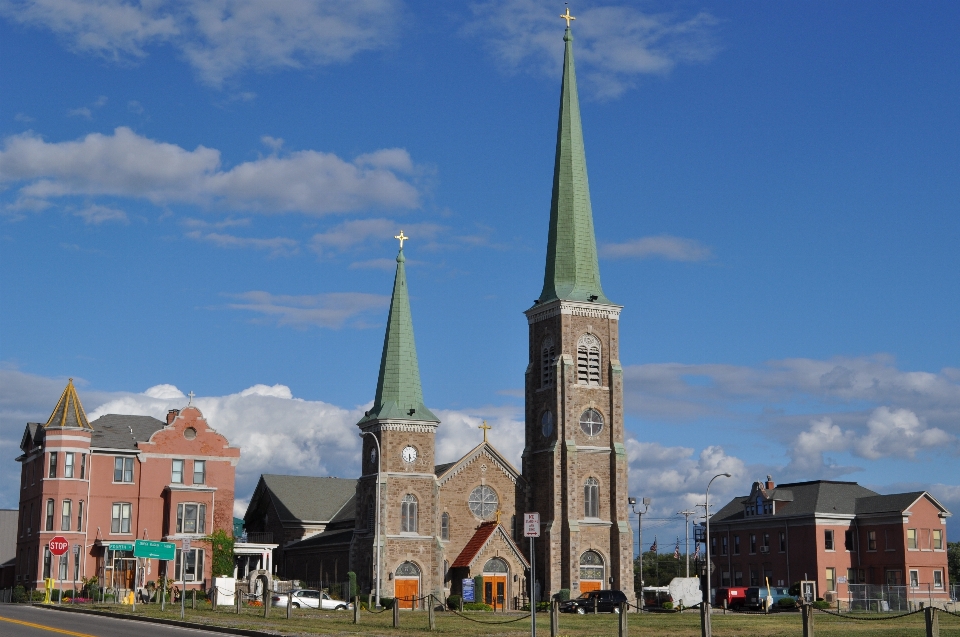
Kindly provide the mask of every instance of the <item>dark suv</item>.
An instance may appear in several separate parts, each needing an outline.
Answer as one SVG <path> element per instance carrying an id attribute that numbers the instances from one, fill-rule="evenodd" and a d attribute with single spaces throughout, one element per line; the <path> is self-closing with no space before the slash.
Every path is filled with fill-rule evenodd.
<path id="1" fill-rule="evenodd" d="M 622 604 L 628 601 L 624 592 L 617 590 L 596 590 L 581 594 L 578 598 L 561 603 L 560 611 L 582 614 L 593 613 L 595 605 L 598 612 L 606 612 L 619 613 Z"/>

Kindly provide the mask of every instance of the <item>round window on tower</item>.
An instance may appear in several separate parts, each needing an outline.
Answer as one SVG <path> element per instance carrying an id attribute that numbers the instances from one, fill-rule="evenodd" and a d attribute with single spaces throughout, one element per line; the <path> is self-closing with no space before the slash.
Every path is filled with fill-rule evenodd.
<path id="1" fill-rule="evenodd" d="M 472 512 L 478 517 L 482 519 L 486 519 L 490 517 L 497 511 L 499 502 L 496 492 L 490 487 L 486 485 L 482 485 L 475 488 L 471 493 L 468 500 L 468 504 Z"/>
<path id="2" fill-rule="evenodd" d="M 543 413 L 541 420 L 541 431 L 543 436 L 547 438 L 551 437 L 554 427 L 554 421 L 552 412 L 548 410 Z"/>
<path id="3" fill-rule="evenodd" d="M 603 417 L 596 409 L 590 408 L 583 412 L 580 418 L 580 425 L 583 432 L 590 436 L 596 436 L 603 430 Z"/>

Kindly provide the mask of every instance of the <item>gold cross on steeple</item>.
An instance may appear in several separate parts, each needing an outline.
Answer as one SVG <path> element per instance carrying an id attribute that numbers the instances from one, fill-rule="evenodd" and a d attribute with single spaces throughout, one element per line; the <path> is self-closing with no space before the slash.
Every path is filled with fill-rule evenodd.
<path id="1" fill-rule="evenodd" d="M 405 236 L 402 230 L 401 230 L 399 235 L 394 236 L 396 240 L 397 238 L 400 242 L 400 249 L 402 250 L 404 241 L 409 239 L 409 237 Z"/>
<path id="2" fill-rule="evenodd" d="M 576 19 L 575 17 L 570 14 L 569 7 L 566 7 L 565 14 L 561 14 L 559 17 L 566 20 L 567 24 L 567 28 L 569 28 L 572 21 Z"/>
<path id="3" fill-rule="evenodd" d="M 486 444 L 487 440 L 487 431 L 493 428 L 489 424 L 488 426 L 486 422 L 485 419 L 481 425 L 477 427 L 483 430 L 484 440 L 483 440 Z"/>

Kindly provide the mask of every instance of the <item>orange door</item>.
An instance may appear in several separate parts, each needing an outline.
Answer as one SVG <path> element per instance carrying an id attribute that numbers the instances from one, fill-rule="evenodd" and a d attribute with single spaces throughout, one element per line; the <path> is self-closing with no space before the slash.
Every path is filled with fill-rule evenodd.
<path id="1" fill-rule="evenodd" d="M 600 590 L 602 582 L 598 580 L 581 580 L 580 585 L 580 592 L 583 593 L 590 592 L 596 590 Z"/>
<path id="2" fill-rule="evenodd" d="M 505 605 L 506 576 L 499 575 L 487 576 L 483 576 L 484 586 L 484 597 L 483 601 L 499 610 Z"/>
<path id="3" fill-rule="evenodd" d="M 415 600 L 418 596 L 419 588 L 419 581 L 416 579 L 397 579 L 395 582 L 395 596 L 397 601 L 400 605 L 400 609 L 414 609 Z"/>

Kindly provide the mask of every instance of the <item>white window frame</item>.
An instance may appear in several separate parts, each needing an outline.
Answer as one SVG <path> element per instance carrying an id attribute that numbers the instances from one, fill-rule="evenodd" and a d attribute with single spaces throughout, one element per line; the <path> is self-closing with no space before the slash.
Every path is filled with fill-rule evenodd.
<path id="1" fill-rule="evenodd" d="M 77 532 L 83 532 L 83 515 L 84 503 L 83 499 L 78 501 L 77 516 Z"/>
<path id="2" fill-rule="evenodd" d="M 205 534 L 206 522 L 206 504 L 197 502 L 180 502 L 177 506 L 176 534 L 201 535 Z M 193 514 L 192 518 L 188 517 L 192 507 Z M 189 525 L 193 527 L 193 530 L 188 530 Z"/>
<path id="3" fill-rule="evenodd" d="M 919 574 L 919 569 L 909 569 L 908 574 L 908 586 L 913 589 L 917 589 L 920 587 Z"/>
<path id="4" fill-rule="evenodd" d="M 181 548 L 177 548 L 175 554 L 175 580 L 179 582 L 196 582 L 204 580 L 204 571 L 205 561 L 204 550 L 201 548 L 191 548 L 186 553 L 188 556 L 184 565 L 183 552 Z M 191 560 L 193 562 L 192 573 L 188 572 Z M 182 573 L 184 566 L 187 566 L 188 573 Z"/>
<path id="5" fill-rule="evenodd" d="M 55 501 L 52 499 L 48 499 L 46 502 L 46 513 L 44 529 L 46 531 L 53 531 L 54 529 L 55 505 Z"/>
<path id="6" fill-rule="evenodd" d="M 933 587 L 936 589 L 944 589 L 943 578 L 943 571 L 939 569 L 935 569 L 933 572 Z"/>
<path id="7" fill-rule="evenodd" d="M 70 532 L 72 524 L 72 500 L 68 499 L 64 499 L 61 503 L 61 531 L 65 531 Z"/>
<path id="8" fill-rule="evenodd" d="M 57 477 L 58 463 L 58 452 L 52 450 L 49 454 L 49 461 L 48 478 L 53 479 Z"/>
<path id="9" fill-rule="evenodd" d="M 441 540 L 449 540 L 449 513 L 443 512 L 441 516 L 441 527 L 440 532 Z"/>
<path id="10" fill-rule="evenodd" d="M 943 533 L 942 529 L 932 529 L 931 539 L 932 545 L 933 550 L 938 551 L 944 549 L 943 538 Z"/>
<path id="11" fill-rule="evenodd" d="M 114 502 L 111 506 L 111 534 L 131 534 L 132 508 L 131 503 L 123 502 Z"/>
<path id="12" fill-rule="evenodd" d="M 74 478 L 74 459 L 75 455 L 74 452 L 64 452 L 64 478 Z"/>
<path id="13" fill-rule="evenodd" d="M 599 518 L 599 481 L 594 477 L 588 477 L 584 484 L 584 518 Z"/>
<path id="14" fill-rule="evenodd" d="M 824 551 L 834 552 L 836 547 L 835 534 L 833 529 L 824 529 Z"/>
<path id="15" fill-rule="evenodd" d="M 407 493 L 403 498 L 401 504 L 401 533 L 418 533 L 418 499 L 412 494 Z"/>
<path id="16" fill-rule="evenodd" d="M 205 484 L 206 478 L 206 460 L 194 460 L 193 465 L 193 480 L 192 484 L 197 485 L 201 485 Z"/>
<path id="17" fill-rule="evenodd" d="M 907 550 L 919 550 L 919 541 L 917 531 L 917 529 L 913 528 L 908 528 L 906 532 Z"/>
<path id="18" fill-rule="evenodd" d="M 134 472 L 133 457 L 125 456 L 115 456 L 113 483 L 133 484 L 134 480 Z"/>
<path id="19" fill-rule="evenodd" d="M 185 460 L 181 459 L 172 459 L 171 470 L 171 484 L 183 484 Z"/>

